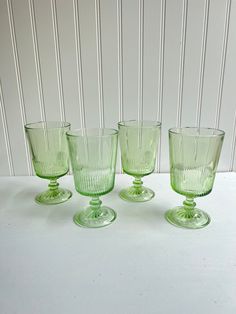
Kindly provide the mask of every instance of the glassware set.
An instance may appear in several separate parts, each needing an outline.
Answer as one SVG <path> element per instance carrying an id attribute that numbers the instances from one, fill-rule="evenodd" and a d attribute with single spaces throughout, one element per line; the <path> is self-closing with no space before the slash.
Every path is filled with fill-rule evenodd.
<path id="1" fill-rule="evenodd" d="M 165 216 L 169 222 L 177 226 L 192 229 L 200 228 L 206 226 L 210 221 L 208 214 L 201 210 L 195 208 L 196 204 L 193 198 L 204 196 L 210 193 L 213 187 L 214 180 L 224 138 L 224 132 L 220 130 L 207 128 L 187 128 L 173 128 L 169 130 L 170 166 L 170 170 L 171 186 L 174 191 L 186 197 L 186 199 L 183 203 L 183 206 L 168 210 Z"/>
<path id="2" fill-rule="evenodd" d="M 56 122 L 41 122 L 26 124 L 25 129 L 31 151 L 33 164 L 36 175 L 42 178 L 50 180 L 47 191 L 41 193 L 35 197 L 36 202 L 44 204 L 58 204 L 66 201 L 73 195 L 70 191 L 57 187 L 60 185 L 56 180 L 69 172 L 69 158 L 66 140 L 66 133 L 70 128 L 70 123 L 64 122 Z"/>
<path id="3" fill-rule="evenodd" d="M 122 166 L 123 170 L 125 173 L 134 177 L 133 186 L 120 191 L 120 197 L 125 200 L 129 201 L 140 202 L 148 201 L 154 197 L 155 193 L 150 189 L 142 186 L 143 183 L 141 179 L 145 176 L 150 174 L 154 171 L 157 152 L 157 147 L 160 135 L 161 123 L 156 121 L 124 121 L 118 123 L 121 154 Z"/>
<path id="4" fill-rule="evenodd" d="M 77 192 L 83 195 L 91 197 L 90 205 L 84 210 L 74 215 L 74 222 L 79 225 L 87 227 L 100 227 L 108 225 L 116 218 L 116 214 L 114 210 L 108 207 L 101 205 L 102 203 L 99 197 L 108 193 L 113 190 L 115 180 L 116 162 L 117 151 L 118 131 L 111 129 L 90 129 L 86 130 L 82 130 L 68 131 L 67 136 L 72 168 L 74 177 L 74 181 Z"/>
<path id="5" fill-rule="evenodd" d="M 145 202 L 151 200 L 155 194 L 151 189 L 143 186 L 142 178 L 152 173 L 155 168 L 158 144 L 160 136 L 161 123 L 157 121 L 138 121 L 133 120 L 118 122 L 118 130 L 105 128 L 70 130 L 70 123 L 64 122 L 44 122 L 32 123 L 25 125 L 25 129 L 30 147 L 34 169 L 37 176 L 50 180 L 47 191 L 38 194 L 35 198 L 37 203 L 46 204 L 58 204 L 66 201 L 73 195 L 70 191 L 59 187 L 57 180 L 69 172 L 69 158 L 71 163 L 76 191 L 82 195 L 91 197 L 88 207 L 76 213 L 73 220 L 78 225 L 90 228 L 98 228 L 108 225 L 115 220 L 116 214 L 114 210 L 102 204 L 100 197 L 112 191 L 114 187 L 117 153 L 118 137 L 119 139 L 123 172 L 134 177 L 133 186 L 121 190 L 119 194 L 121 199 L 132 202 Z M 213 187 L 216 172 L 225 133 L 221 130 L 210 128 L 202 128 L 187 127 L 183 128 L 173 128 L 169 130 L 170 177 L 172 190 L 186 197 L 182 205 L 169 210 L 165 214 L 166 220 L 176 226 L 191 229 L 196 229 L 204 227 L 211 221 L 207 213 L 195 207 L 194 198 L 204 196 L 210 193 Z"/>

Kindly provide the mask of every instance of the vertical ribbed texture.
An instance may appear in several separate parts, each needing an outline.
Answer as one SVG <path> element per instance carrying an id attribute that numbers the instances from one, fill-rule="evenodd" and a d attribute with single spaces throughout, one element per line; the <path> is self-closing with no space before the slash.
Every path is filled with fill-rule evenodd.
<path id="1" fill-rule="evenodd" d="M 181 31 L 181 40 L 180 55 L 179 74 L 178 96 L 177 113 L 176 127 L 180 127 L 181 125 L 182 115 L 183 95 L 183 90 L 184 74 L 185 56 L 186 38 L 187 20 L 188 4 L 188 0 L 183 0 L 182 22 Z"/>
<path id="2" fill-rule="evenodd" d="M 229 26 L 230 18 L 231 4 L 231 0 L 228 0 L 226 6 L 225 22 L 224 29 L 223 41 L 221 58 L 220 73 L 218 90 L 217 103 L 215 121 L 215 128 L 219 128 L 220 117 L 222 101 L 222 96 L 224 80 L 225 73 L 225 69 L 226 57 L 228 40 Z"/>
<path id="3" fill-rule="evenodd" d="M 6 148 L 7 157 L 8 161 L 9 172 L 10 176 L 14 176 L 15 175 L 14 170 L 11 147 L 9 135 L 8 126 L 6 115 L 4 100 L 1 81 L 0 82 L 0 107 L 1 117 L 3 128 L 4 137 Z"/>
<path id="4" fill-rule="evenodd" d="M 118 93 L 119 113 L 119 121 L 123 121 L 124 119 L 123 97 L 123 41 L 122 22 L 122 0 L 117 0 L 117 25 L 118 53 Z"/>
<path id="5" fill-rule="evenodd" d="M 18 52 L 16 37 L 14 19 L 13 13 L 12 2 L 11 0 L 7 0 L 8 15 L 9 21 L 11 39 L 13 54 L 15 70 L 17 83 L 18 94 L 20 106 L 21 118 L 22 129 L 24 140 L 24 144 L 25 148 L 26 158 L 28 173 L 30 175 L 33 173 L 29 150 L 26 139 L 25 131 L 24 130 L 24 126 L 26 123 L 26 115 L 24 98 L 22 82 L 20 66 Z"/>
<path id="6" fill-rule="evenodd" d="M 98 80 L 98 84 L 99 104 L 99 117 L 100 127 L 103 128 L 104 126 L 104 102 L 103 83 L 103 79 L 102 60 L 102 55 L 101 36 L 101 21 L 100 4 L 100 0 L 95 0 L 95 10 L 96 30 L 96 37 L 97 57 L 97 62 Z"/>
<path id="7" fill-rule="evenodd" d="M 139 0 L 139 55 L 138 74 L 138 121 L 139 121 L 143 120 L 143 53 L 144 47 L 143 43 L 144 39 L 143 40 L 144 34 L 144 0 Z"/>
<path id="8" fill-rule="evenodd" d="M 204 80 L 205 66 L 206 52 L 207 40 L 208 26 L 209 14 L 209 10 L 210 0 L 205 0 L 204 14 L 203 27 L 202 42 L 201 51 L 200 68 L 199 75 L 198 94 L 197 102 L 196 119 L 196 126 L 200 128 L 201 118 L 202 103 L 203 89 Z"/>
<path id="9" fill-rule="evenodd" d="M 33 44 L 34 56 L 35 65 L 36 69 L 37 83 L 39 100 L 40 108 L 41 120 L 44 121 L 46 120 L 45 106 L 44 99 L 43 89 L 42 78 L 40 61 L 38 43 L 37 32 L 35 14 L 34 4 L 34 0 L 29 0 L 29 8 L 31 27 Z"/>
<path id="10" fill-rule="evenodd" d="M 77 79 L 78 87 L 79 100 L 80 116 L 81 124 L 81 128 L 84 129 L 86 128 L 85 112 L 84 101 L 83 80 L 82 70 L 81 49 L 80 31 L 79 20 L 78 4 L 78 0 L 73 0 L 74 21 L 75 35 L 76 56 Z"/>
<path id="11" fill-rule="evenodd" d="M 60 115 L 61 121 L 66 121 L 65 107 L 64 98 L 63 81 L 62 77 L 61 60 L 60 47 L 58 31 L 58 22 L 57 15 L 56 0 L 51 0 L 51 7 L 52 15 L 53 29 L 54 43 L 55 53 L 56 63 L 57 77 L 57 81 L 59 97 L 60 111 Z"/>
<path id="12" fill-rule="evenodd" d="M 162 117 L 163 97 L 163 90 L 164 70 L 164 57 L 165 37 L 165 33 L 166 13 L 166 0 L 162 0 L 161 2 L 161 6 L 160 27 L 160 39 L 159 60 L 159 64 L 158 85 L 158 103 L 157 120 L 161 122 L 162 122 Z M 157 170 L 159 173 L 160 171 L 161 157 L 161 135 L 158 149 Z"/>

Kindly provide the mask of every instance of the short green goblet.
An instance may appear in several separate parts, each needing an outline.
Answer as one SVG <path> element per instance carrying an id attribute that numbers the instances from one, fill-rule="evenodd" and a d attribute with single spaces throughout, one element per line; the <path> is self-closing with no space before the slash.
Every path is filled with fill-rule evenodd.
<path id="1" fill-rule="evenodd" d="M 66 201 L 73 195 L 70 191 L 66 189 L 59 188 L 58 178 L 64 176 L 69 171 L 69 157 L 66 139 L 66 133 L 70 128 L 70 124 L 66 122 L 51 121 L 51 122 L 42 121 L 41 122 L 26 124 L 25 129 L 31 151 L 33 164 L 36 175 L 41 178 L 50 180 L 49 189 L 46 191 L 39 194 L 35 197 L 36 202 L 49 205 L 58 204 Z"/>
<path id="2" fill-rule="evenodd" d="M 70 131 L 67 132 L 67 137 L 76 191 L 83 195 L 91 197 L 91 200 L 87 208 L 75 214 L 74 218 L 74 222 L 78 225 L 91 228 L 97 228 L 105 226 L 115 220 L 116 214 L 114 210 L 106 206 L 102 206 L 102 203 L 99 197 L 108 193 L 113 190 L 115 178 L 117 151 L 118 130 L 101 128 L 99 129 L 85 129 Z"/>
<path id="3" fill-rule="evenodd" d="M 173 128 L 169 130 L 170 169 L 170 173 L 171 185 L 174 191 L 186 197 L 186 199 L 183 203 L 183 206 L 176 207 L 166 212 L 165 216 L 168 222 L 176 226 L 185 228 L 194 229 L 202 228 L 209 224 L 210 218 L 207 213 L 199 209 L 195 208 L 196 204 L 193 198 L 204 196 L 208 194 L 212 191 L 216 172 L 225 133 L 221 130 L 209 128 L 201 128 L 188 127 L 184 128 Z"/>
<path id="4" fill-rule="evenodd" d="M 123 121 L 118 123 L 119 131 L 119 139 L 121 151 L 122 167 L 125 173 L 134 177 L 133 186 L 121 190 L 119 195 L 122 199 L 133 202 L 143 202 L 148 201 L 154 197 L 155 193 L 150 189 L 143 186 L 142 177 L 149 175 L 154 171 L 156 159 L 158 142 L 160 135 L 161 123 L 156 121 L 139 121 L 131 120 L 129 121 Z"/>

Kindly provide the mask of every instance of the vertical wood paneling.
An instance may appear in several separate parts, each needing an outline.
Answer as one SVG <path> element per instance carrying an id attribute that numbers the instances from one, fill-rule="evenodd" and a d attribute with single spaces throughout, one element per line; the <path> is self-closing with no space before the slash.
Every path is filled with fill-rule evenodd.
<path id="1" fill-rule="evenodd" d="M 46 120 L 45 104 L 44 100 L 43 85 L 42 80 L 41 67 L 39 53 L 38 40 L 36 24 L 35 15 L 34 0 L 29 0 L 29 5 L 30 19 L 31 25 L 32 37 L 34 53 L 35 66 L 37 79 L 38 92 L 40 107 L 41 120 L 44 121 Z"/>
<path id="2" fill-rule="evenodd" d="M 100 4 L 100 0 L 95 0 L 95 10 L 96 30 L 96 38 L 97 58 L 97 62 L 98 82 L 98 86 L 99 106 L 99 124 L 102 129 L 104 126 L 104 103 L 103 82 L 103 77 L 102 58 L 102 54 L 101 33 L 101 21 Z"/>
<path id="3" fill-rule="evenodd" d="M 117 60 L 118 84 L 118 95 L 119 115 L 119 121 L 123 121 L 124 119 L 123 97 L 123 38 L 122 17 L 122 0 L 117 0 L 117 40 L 118 56 Z M 117 169 L 117 173 L 122 173 L 122 167 L 121 156 L 120 147 L 118 143 Z"/>
<path id="4" fill-rule="evenodd" d="M 123 71 L 124 69 L 123 76 L 124 108 L 124 119 L 127 120 L 134 119 L 138 120 L 138 72 L 139 48 L 138 44 L 139 32 L 139 16 L 138 14 L 139 4 L 138 0 L 132 0 L 128 1 L 122 1 L 123 15 Z"/>
<path id="5" fill-rule="evenodd" d="M 51 8 L 51 1 L 45 0 L 29 0 L 29 6 L 32 34 L 32 40 L 34 48 L 35 60 L 35 68 L 37 76 L 39 95 L 42 112 L 42 116 L 45 116 L 47 120 L 61 120 L 60 111 L 60 103 L 58 91 L 57 76 L 57 67 L 56 63 L 54 42 L 53 27 Z"/>
<path id="6" fill-rule="evenodd" d="M 187 18 L 188 0 L 183 0 L 182 18 L 181 35 L 181 41 L 180 54 L 179 71 L 179 75 L 178 82 L 179 80 L 178 92 L 178 96 L 177 113 L 176 126 L 179 127 L 181 126 L 182 111 L 183 97 L 183 89 L 184 75 L 185 55 L 186 38 Z"/>
<path id="7" fill-rule="evenodd" d="M 79 15 L 78 6 L 78 0 L 74 0 L 73 2 L 74 6 L 73 8 L 74 12 L 74 20 L 75 30 L 76 56 L 77 74 L 78 90 L 79 98 L 80 116 L 81 122 L 81 126 L 83 129 L 86 128 L 85 114 L 84 103 L 84 99 L 83 80 L 81 54 L 81 50 L 80 29 Z"/>
<path id="8" fill-rule="evenodd" d="M 143 25 L 143 71 L 143 83 L 142 81 L 143 89 L 143 109 L 142 107 L 143 114 L 143 118 L 147 120 L 153 120 L 160 119 L 160 117 L 162 106 L 163 83 L 164 57 L 165 22 L 165 7 L 166 9 L 165 1 L 160 0 L 156 1 L 150 0 L 144 0 Z M 160 144 L 158 148 L 157 168 L 159 169 L 160 163 Z"/>
<path id="9" fill-rule="evenodd" d="M 11 143 L 13 164 L 14 165 L 15 175 L 19 175 L 28 174 L 28 171 L 26 155 L 24 138 L 21 120 L 21 115 L 15 68 L 12 46 L 8 14 L 7 1 L 0 2 L 0 40 L 1 44 L 0 55 L 0 72 L 2 88 L 2 92 L 4 97 L 6 119 L 8 124 L 9 138 Z M 0 129 L 1 134 L 0 138 L 3 149 L 0 154 L 1 164 L 1 175 L 5 175 L 9 174 L 8 167 L 8 161 L 5 148 L 3 124 Z"/>
<path id="10" fill-rule="evenodd" d="M 187 24 L 186 33 L 185 55 L 184 68 L 183 91 L 182 99 L 182 103 L 181 126 L 195 126 L 196 120 L 196 112 L 198 95 L 199 77 L 199 73 L 201 57 L 202 36 L 203 32 L 203 28 L 204 10 L 205 0 L 188 0 Z M 181 14 L 181 18 L 184 16 Z"/>
<path id="11" fill-rule="evenodd" d="M 4 167 L 1 170 L 2 174 L 8 174 L 11 176 L 15 175 L 13 161 L 12 157 L 12 153 L 9 135 L 8 125 L 6 115 L 4 100 L 1 81 L 0 82 L 0 109 L 2 126 L 4 137 L 5 144 L 7 157 L 9 172 L 10 173 L 6 173 Z M 4 145 L 0 146 L 2 147 L 1 159 L 4 158 L 4 154 L 3 153 L 4 149 L 3 148 Z M 1 160 L 1 165 L 4 165 L 4 160 Z"/>
<path id="12" fill-rule="evenodd" d="M 139 40 L 139 45 L 138 74 L 138 121 L 143 120 L 143 57 L 144 43 L 143 45 L 144 37 L 144 0 L 139 0 L 139 37 L 138 42 Z"/>
<path id="13" fill-rule="evenodd" d="M 122 18 L 122 0 L 117 0 L 117 36 L 118 56 L 118 60 L 117 58 L 118 64 L 118 94 L 119 112 L 119 121 L 125 120 L 124 119 L 123 99 L 123 37 Z"/>
<path id="14" fill-rule="evenodd" d="M 230 19 L 231 0 L 227 0 L 226 11 L 225 21 L 224 32 L 222 48 L 221 62 L 220 71 L 219 83 L 217 100 L 217 104 L 215 122 L 215 128 L 219 128 L 220 119 L 220 115 L 222 103 L 222 99 L 223 87 L 225 71 L 226 56 L 228 40 L 229 25 Z"/>
<path id="15" fill-rule="evenodd" d="M 236 19 L 234 18 L 236 13 L 236 5 L 235 1 L 232 1 L 231 6 L 231 11 L 229 21 L 229 28 L 227 50 L 224 79 L 223 84 L 222 98 L 222 102 L 220 112 L 220 116 L 219 127 L 224 130 L 225 130 L 226 134 L 224 144 L 219 165 L 219 169 L 227 171 L 231 168 L 232 164 L 231 157 L 233 152 L 235 155 L 234 144 L 234 121 L 236 106 L 236 92 L 235 88 L 236 74 L 236 64 L 235 60 L 236 50 L 235 40 L 236 36 Z M 223 30 L 227 29 L 227 1 L 224 2 L 224 10 L 222 13 L 224 17 L 224 25 Z M 224 47 L 224 38 L 225 32 L 224 32 L 221 39 L 221 57 Z M 220 67 L 221 63 L 219 63 L 219 68 L 218 85 L 219 83 L 221 70 Z"/>
<path id="16" fill-rule="evenodd" d="M 60 58 L 62 78 L 62 82 L 64 102 L 66 120 L 70 122 L 73 128 L 80 128 L 82 124 L 81 119 L 84 123 L 85 118 L 84 111 L 83 96 L 80 91 L 80 85 L 78 79 L 82 74 L 77 73 L 78 65 L 77 67 L 78 60 L 80 57 L 80 42 L 78 46 L 77 46 L 80 36 L 75 35 L 79 30 L 79 28 L 77 29 L 76 23 L 74 5 L 74 0 L 67 1 L 65 6 L 65 0 L 56 0 L 58 34 L 60 54 Z"/>
<path id="17" fill-rule="evenodd" d="M 159 72 L 159 58 L 161 51 L 161 37 L 164 32 L 159 30 L 163 24 L 161 18 L 161 0 L 156 1 L 150 0 L 145 0 L 144 3 L 143 43 L 144 48 L 143 51 L 143 115 L 144 119 L 149 120 L 156 119 L 157 115 L 158 107 L 159 83 L 160 85 Z"/>
<path id="18" fill-rule="evenodd" d="M 13 13 L 12 2 L 11 0 L 7 0 L 7 4 L 9 23 L 11 40 L 13 53 L 14 62 L 16 77 L 18 94 L 20 107 L 21 117 L 21 123 L 24 141 L 25 150 L 26 158 L 27 162 L 28 174 L 32 174 L 32 165 L 30 159 L 31 161 L 28 145 L 27 147 L 26 136 L 24 130 L 24 125 L 27 123 L 26 116 L 23 88 L 22 83 L 20 66 L 18 52 L 16 37 L 15 30 L 14 18 Z"/>
<path id="19" fill-rule="evenodd" d="M 85 110 L 86 127 L 99 127 L 100 123 L 99 118 L 99 101 L 97 73 L 97 55 L 96 32 L 96 25 L 95 8 L 94 1 L 80 0 L 78 2 L 78 10 L 80 29 L 80 37 L 81 57 L 83 73 L 84 106 Z"/>
<path id="20" fill-rule="evenodd" d="M 122 26 L 120 22 L 122 19 L 122 1 L 100 0 L 101 34 L 102 34 L 101 41 L 102 52 L 103 78 L 104 106 L 104 123 L 106 127 L 118 129 L 117 123 L 122 116 L 123 112 L 123 49 Z M 117 166 L 117 172 L 120 172 L 121 168 L 120 159 L 120 153 L 118 149 Z"/>
<path id="21" fill-rule="evenodd" d="M 13 5 L 15 29 L 19 59 L 21 73 L 21 77 L 24 94 L 24 99 L 25 109 L 27 120 L 31 122 L 41 120 L 41 111 L 38 94 L 37 78 L 35 69 L 34 50 L 33 51 L 32 34 L 30 20 L 30 16 L 28 4 L 28 0 L 17 1 L 13 0 Z"/>
<path id="22" fill-rule="evenodd" d="M 56 64 L 57 74 L 57 80 L 59 97 L 60 109 L 60 115 L 61 121 L 65 121 L 66 119 L 65 111 L 64 94 L 63 83 L 61 65 L 61 57 L 59 40 L 58 29 L 57 9 L 56 4 L 56 0 L 51 0 L 52 22 L 53 20 L 53 32 L 55 51 Z"/>
<path id="23" fill-rule="evenodd" d="M 175 126 L 176 122 L 177 101 L 178 97 L 178 77 L 180 54 L 180 44 L 179 46 L 181 35 L 181 24 L 182 8 L 179 4 L 179 1 L 175 0 L 170 2 L 166 1 L 166 14 L 165 31 L 164 54 L 163 93 L 163 95 L 160 100 L 159 120 L 162 120 L 161 151 L 160 166 L 160 172 L 165 172 L 169 171 L 169 156 L 168 133 L 168 128 Z M 161 93 L 161 89 L 159 92 Z"/>
<path id="24" fill-rule="evenodd" d="M 166 33 L 165 35 L 166 21 L 166 0 L 161 0 L 160 20 L 160 32 L 159 55 L 159 59 L 158 63 L 159 63 L 158 83 L 158 106 L 157 119 L 158 121 L 162 121 L 162 117 L 163 97 L 163 93 L 164 73 L 164 59 L 165 39 Z"/>
<path id="25" fill-rule="evenodd" d="M 226 131 L 226 135 L 219 166 L 219 170 L 231 170 L 236 168 L 236 105 L 235 101 L 236 57 L 236 2 L 231 0 L 174 0 L 170 1 L 162 0 L 113 0 L 67 0 L 0 0 L 0 41 L 2 45 L 0 52 L 0 73 L 2 85 L 1 96 L 1 127 L 0 141 L 4 148 L 1 158 L 0 174 L 24 174 L 31 173 L 31 163 L 23 127 L 25 122 L 45 119 L 52 120 L 67 120 L 72 123 L 72 127 L 94 127 L 103 126 L 116 128 L 118 120 L 129 119 L 157 119 L 162 121 L 162 134 L 157 171 L 168 171 L 169 167 L 167 131 L 170 127 L 184 125 L 197 125 L 222 128 Z"/>
<path id="26" fill-rule="evenodd" d="M 222 1 L 211 1 L 210 6 L 208 28 L 208 35 L 206 55 L 205 66 L 205 70 L 203 92 L 202 102 L 201 117 L 201 125 L 204 126 L 215 127 L 216 110 L 218 101 L 217 96 L 219 90 L 219 86 L 220 68 L 222 56 L 221 57 L 223 39 L 224 35 L 225 15 L 225 8 L 226 0 Z"/>
<path id="27" fill-rule="evenodd" d="M 115 1 L 104 0 L 100 1 L 101 33 L 102 35 L 101 40 L 103 73 L 103 89 L 104 97 L 103 101 L 104 117 L 104 123 L 106 127 L 113 128 L 117 128 L 117 123 L 119 119 L 119 111 L 122 110 L 122 84 L 122 34 L 120 34 L 120 51 L 118 51 L 119 39 L 118 35 L 117 22 L 118 24 L 117 15 L 117 2 Z M 118 83 L 118 66 L 121 74 L 119 84 Z M 118 65 L 118 58 L 120 58 L 119 61 L 120 63 Z M 119 97 L 121 98 L 119 103 Z M 122 16 L 119 17 L 122 19 Z"/>
<path id="28" fill-rule="evenodd" d="M 206 52 L 207 42 L 208 28 L 209 12 L 210 0 L 205 0 L 204 12 L 203 27 L 202 39 L 201 50 L 200 68 L 199 73 L 198 93 L 197 101 L 196 118 L 196 127 L 200 127 L 201 118 L 202 102 L 204 81 L 205 67 Z"/>
<path id="29" fill-rule="evenodd" d="M 159 65 L 158 86 L 158 103 L 157 120 L 161 122 L 162 123 L 161 128 L 162 130 L 159 143 L 158 150 L 157 167 L 157 171 L 160 172 L 161 168 L 162 145 L 163 131 L 163 122 L 162 118 L 163 106 L 163 96 L 164 74 L 164 61 L 165 61 L 164 57 L 165 47 L 166 25 L 166 0 L 161 0 L 160 21 L 160 39 L 159 60 Z"/>

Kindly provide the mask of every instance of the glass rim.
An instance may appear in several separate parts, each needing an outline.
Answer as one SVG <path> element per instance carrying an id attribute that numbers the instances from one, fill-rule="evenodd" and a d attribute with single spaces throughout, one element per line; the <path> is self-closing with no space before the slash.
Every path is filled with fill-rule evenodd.
<path id="1" fill-rule="evenodd" d="M 68 127 L 72 125 L 68 122 L 64 121 L 46 121 L 41 120 L 43 121 L 31 122 L 33 123 L 28 123 L 24 125 L 25 129 L 32 130 L 43 129 L 43 125 L 47 126 L 47 129 L 58 129 Z"/>
<path id="2" fill-rule="evenodd" d="M 78 128 L 80 129 L 75 129 L 67 131 L 66 134 L 69 137 L 73 137 L 77 138 L 82 137 L 92 137 L 97 138 L 113 136 L 118 134 L 118 130 L 111 128 Z M 107 133 L 100 135 L 102 134 L 89 134 L 86 132 L 93 132 L 93 131 L 97 132 L 101 131 L 105 131 Z"/>
<path id="3" fill-rule="evenodd" d="M 160 122 L 156 120 L 139 120 L 141 121 L 137 120 L 123 120 L 118 122 L 118 126 L 123 127 L 130 127 L 130 128 L 134 126 L 138 126 L 139 123 L 145 123 L 145 124 L 141 126 L 144 128 L 161 127 L 161 122 Z M 125 123 L 136 123 L 132 125 L 130 125 Z"/>
<path id="4" fill-rule="evenodd" d="M 168 130 L 169 134 L 171 134 L 180 135 L 180 134 L 191 137 L 191 136 L 206 137 L 217 137 L 224 136 L 226 132 L 220 129 L 207 127 L 173 127 Z M 203 134 L 198 133 L 200 134 L 195 133 L 195 134 L 181 132 L 184 130 L 196 130 L 194 131 L 200 130 L 215 132 L 215 133 Z"/>

